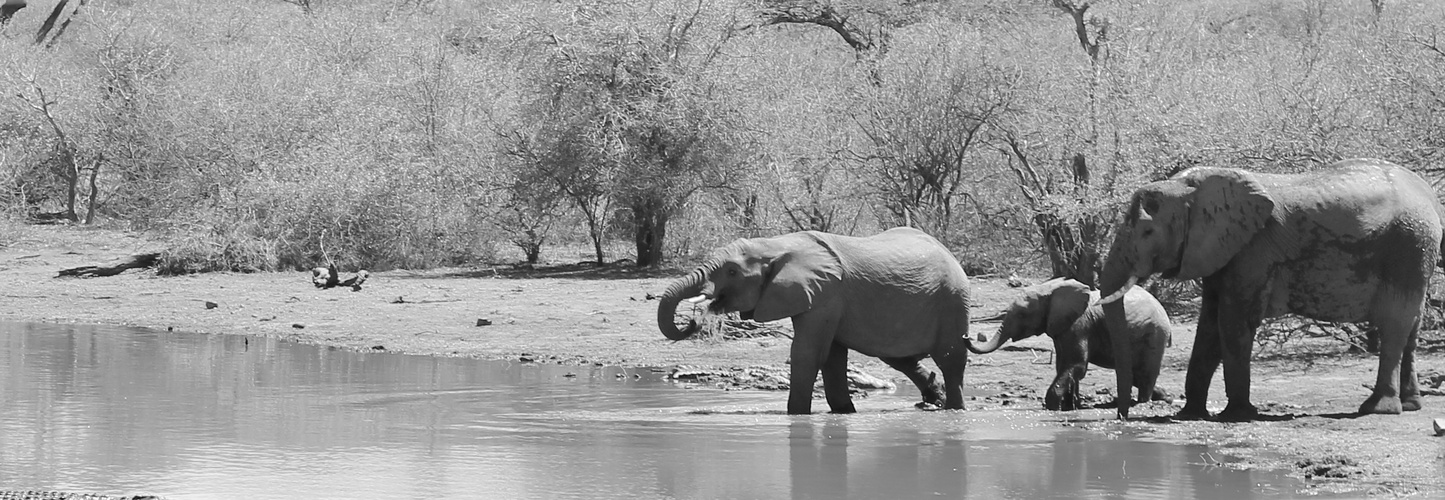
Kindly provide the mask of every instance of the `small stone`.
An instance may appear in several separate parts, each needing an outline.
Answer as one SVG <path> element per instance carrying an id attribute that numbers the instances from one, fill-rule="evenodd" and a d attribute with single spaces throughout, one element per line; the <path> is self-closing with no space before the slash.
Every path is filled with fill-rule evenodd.
<path id="1" fill-rule="evenodd" d="M 384 351 L 387 349 L 382 345 L 376 345 L 371 347 L 371 350 L 378 351 Z"/>
<path id="2" fill-rule="evenodd" d="M 1445 418 L 1437 418 L 1433 420 L 1433 425 L 1434 431 L 1436 436 L 1440 436 L 1445 435 Z"/>
<path id="3" fill-rule="evenodd" d="M 491 320 L 483 318 L 476 319 L 476 326 L 480 327 L 481 326 L 488 326 L 494 324 Z"/>
<path id="4" fill-rule="evenodd" d="M 519 357 L 519 361 L 523 363 L 530 363 L 534 361 L 534 359 L 530 357 L 524 355 Z"/>
<path id="5" fill-rule="evenodd" d="M 306 326 L 302 324 L 298 323 L 293 323 L 291 326 L 296 329 L 304 329 Z"/>
<path id="6" fill-rule="evenodd" d="M 565 379 L 566 378 L 576 378 L 577 374 L 570 372 L 564 374 Z"/>
<path id="7" fill-rule="evenodd" d="M 204 304 L 206 309 L 214 309 L 218 307 L 218 304 L 214 302 L 209 301 L 205 301 Z"/>

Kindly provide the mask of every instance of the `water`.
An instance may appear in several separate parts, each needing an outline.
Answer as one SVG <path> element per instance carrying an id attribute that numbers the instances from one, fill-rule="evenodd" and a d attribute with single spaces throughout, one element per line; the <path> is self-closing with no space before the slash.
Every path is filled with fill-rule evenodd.
<path id="1" fill-rule="evenodd" d="M 266 339 L 174 333 L 126 328 L 0 323 L 0 488 L 159 495 L 174 499 L 235 498 L 911 498 L 935 496 L 981 498 L 1274 498 L 1294 496 L 1301 484 L 1280 474 L 1208 466 L 1200 454 L 1209 450 L 1078 430 L 1061 424 L 1059 414 L 1037 411 L 922 412 L 912 409 L 913 393 L 878 394 L 859 400 L 859 415 L 784 416 L 786 393 L 690 389 L 672 385 L 656 373 L 610 367 L 569 367 L 343 351 Z"/>

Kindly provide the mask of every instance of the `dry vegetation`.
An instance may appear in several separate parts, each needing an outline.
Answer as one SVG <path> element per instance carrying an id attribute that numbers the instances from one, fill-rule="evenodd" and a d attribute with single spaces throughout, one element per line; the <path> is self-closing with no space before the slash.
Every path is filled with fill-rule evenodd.
<path id="1" fill-rule="evenodd" d="M 208 5 L 186 0 L 99 0 L 65 5 L 41 0 L 17 12 L 0 29 L 0 210 L 14 218 L 92 224 L 164 235 L 161 269 L 167 273 L 304 269 L 334 261 L 344 268 L 412 269 L 507 260 L 685 262 L 732 238 L 806 229 L 861 234 L 904 223 L 927 229 L 952 247 L 971 272 L 1069 275 L 1090 283 L 1122 197 L 1138 184 L 1195 165 L 1229 165 L 1268 171 L 1305 171 L 1344 157 L 1384 157 L 1439 180 L 1445 125 L 1445 51 L 1440 42 L 1445 6 L 1436 2 L 1303 0 L 1168 2 L 1129 0 L 978 0 L 903 2 L 892 0 L 700 0 L 533 2 L 422 0 L 281 0 Z"/>

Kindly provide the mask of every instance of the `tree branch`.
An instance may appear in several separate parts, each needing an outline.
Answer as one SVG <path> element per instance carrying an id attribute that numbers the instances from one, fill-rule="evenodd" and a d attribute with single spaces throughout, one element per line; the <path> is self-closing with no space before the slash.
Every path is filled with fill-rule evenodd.
<path id="1" fill-rule="evenodd" d="M 759 14 L 762 19 L 757 27 L 781 24 L 812 24 L 829 28 L 839 35 L 856 52 L 861 54 L 872 51 L 877 48 L 876 42 L 869 35 L 848 22 L 848 17 L 839 13 L 831 6 L 816 2 L 805 2 L 795 3 L 773 2 L 773 4 L 760 9 Z"/>

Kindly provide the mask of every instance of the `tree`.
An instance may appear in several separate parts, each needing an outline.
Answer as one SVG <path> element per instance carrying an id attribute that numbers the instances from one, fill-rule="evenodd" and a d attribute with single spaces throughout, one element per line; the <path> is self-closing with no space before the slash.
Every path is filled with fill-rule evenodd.
<path id="1" fill-rule="evenodd" d="M 554 189 L 569 201 L 584 216 L 598 265 L 606 263 L 603 244 L 612 222 L 614 172 L 605 166 L 585 140 L 588 124 L 564 119 L 568 107 L 555 107 L 546 111 L 545 116 L 555 119 L 537 123 L 529 134 L 519 130 L 502 133 L 503 141 L 507 146 L 506 154 L 516 160 L 512 168 L 513 182 L 510 187 L 509 198 L 518 202 L 529 209 L 539 209 L 547 204 L 537 205 L 537 200 L 545 198 L 550 189 Z M 540 211 L 533 215 L 543 215 Z"/>
<path id="2" fill-rule="evenodd" d="M 627 210 L 634 233 L 638 266 L 652 266 L 661 260 L 668 222 L 699 189 L 725 185 L 747 160 L 735 146 L 742 142 L 737 119 L 722 97 L 725 86 L 708 75 L 734 31 L 723 8 L 697 1 L 647 6 L 609 5 L 607 9 L 577 8 L 567 16 L 579 22 L 547 26 L 538 32 L 546 42 L 547 63 L 536 78 L 536 97 L 528 112 L 532 123 L 567 123 L 566 136 L 546 143 L 533 141 L 536 158 L 558 158 L 548 147 L 574 149 L 561 157 L 576 158 L 567 172 L 557 171 L 549 177 L 571 183 L 574 202 L 583 194 L 581 183 L 588 183 L 585 199 L 611 200 Z"/>
<path id="3" fill-rule="evenodd" d="M 55 116 L 55 108 L 57 102 L 48 97 L 42 87 L 32 78 L 27 78 L 34 92 L 33 96 L 22 93 L 17 96 L 42 116 L 53 132 L 52 153 L 48 160 L 50 169 L 61 182 L 65 190 L 65 210 L 58 215 L 69 221 L 81 221 L 76 211 L 76 204 L 81 195 L 79 191 L 81 179 L 88 174 L 89 184 L 87 210 L 83 223 L 88 224 L 93 222 L 98 192 L 96 182 L 104 156 L 97 154 L 88 154 L 82 151 L 75 139 L 67 133 Z"/>
<path id="4" fill-rule="evenodd" d="M 1014 89 L 1020 75 L 989 61 L 974 48 L 955 45 L 943 45 L 915 60 L 906 60 L 896 57 L 888 62 L 890 78 L 867 95 L 859 125 L 874 148 L 864 159 L 877 196 L 897 220 L 922 228 L 942 238 L 948 239 L 955 217 L 955 203 L 983 168 L 980 155 L 990 151 L 987 146 L 993 142 L 994 122 L 1011 111 L 1015 105 Z"/>

